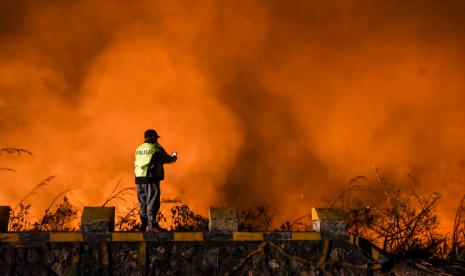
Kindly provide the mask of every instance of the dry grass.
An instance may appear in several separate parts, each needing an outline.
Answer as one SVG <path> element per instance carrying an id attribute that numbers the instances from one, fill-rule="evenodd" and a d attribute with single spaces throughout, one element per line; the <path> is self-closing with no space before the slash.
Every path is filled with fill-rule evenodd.
<path id="1" fill-rule="evenodd" d="M 19 206 L 25 202 L 31 197 L 35 195 L 42 189 L 48 185 L 53 179 L 57 177 L 57 175 L 52 175 L 54 176 L 50 176 L 44 179 L 32 188 L 18 203 L 13 209 L 14 210 L 18 208 Z"/>
<path id="2" fill-rule="evenodd" d="M 3 148 L 1 149 L 0 150 L 0 156 L 6 154 L 19 154 L 17 155 L 25 154 L 30 156 L 34 155 L 29 151 L 24 149 L 18 148 Z M 0 166 L 0 171 L 6 171 L 15 172 L 17 171 L 11 168 L 1 167 Z"/>
<path id="3" fill-rule="evenodd" d="M 111 201 L 118 200 L 127 201 L 125 197 L 129 196 L 130 197 L 134 195 L 135 187 L 122 187 L 121 184 L 121 180 L 118 180 L 110 194 L 106 199 L 102 205 L 103 206 L 107 206 Z"/>
<path id="4" fill-rule="evenodd" d="M 454 226 L 451 240 L 450 253 L 450 258 L 459 258 L 465 261 L 465 196 L 463 196 L 461 200 L 457 209 L 454 222 Z"/>
<path id="5" fill-rule="evenodd" d="M 1 149 L 0 150 L 0 155 L 5 154 L 19 154 L 17 155 L 25 154 L 30 156 L 34 155 L 29 150 L 18 148 L 3 148 Z"/>

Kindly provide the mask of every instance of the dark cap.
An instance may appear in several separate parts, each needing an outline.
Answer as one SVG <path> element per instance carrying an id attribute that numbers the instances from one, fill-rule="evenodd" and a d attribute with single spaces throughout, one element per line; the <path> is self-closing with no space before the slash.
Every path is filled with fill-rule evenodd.
<path id="1" fill-rule="evenodd" d="M 144 132 L 144 138 L 147 139 L 160 138 L 160 137 L 155 130 L 151 129 L 149 129 Z"/>

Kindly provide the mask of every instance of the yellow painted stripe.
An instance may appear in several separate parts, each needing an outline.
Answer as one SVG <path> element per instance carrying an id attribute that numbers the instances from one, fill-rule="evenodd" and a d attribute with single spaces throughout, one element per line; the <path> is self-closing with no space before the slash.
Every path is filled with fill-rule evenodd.
<path id="1" fill-rule="evenodd" d="M 0 242 L 16 243 L 20 241 L 20 234 L 18 233 L 0 233 Z"/>
<path id="2" fill-rule="evenodd" d="M 321 240 L 321 236 L 320 232 L 292 232 L 292 240 Z"/>
<path id="3" fill-rule="evenodd" d="M 203 233 L 201 232 L 175 232 L 174 235 L 174 241 L 203 241 L 204 239 Z"/>
<path id="4" fill-rule="evenodd" d="M 311 216 L 312 220 L 317 220 L 319 219 L 318 214 L 316 210 L 316 208 L 312 208 L 311 211 Z"/>
<path id="5" fill-rule="evenodd" d="M 242 241 L 259 240 L 263 240 L 263 233 L 261 232 L 233 232 L 233 240 L 238 241 Z"/>
<path id="6" fill-rule="evenodd" d="M 115 232 L 113 233 L 112 234 L 112 241 L 117 242 L 137 242 L 144 241 L 143 233 L 129 233 L 119 232 Z"/>
<path id="7" fill-rule="evenodd" d="M 60 233 L 56 232 L 58 233 L 50 233 L 50 242 L 81 242 L 83 241 L 83 237 L 81 233 Z"/>

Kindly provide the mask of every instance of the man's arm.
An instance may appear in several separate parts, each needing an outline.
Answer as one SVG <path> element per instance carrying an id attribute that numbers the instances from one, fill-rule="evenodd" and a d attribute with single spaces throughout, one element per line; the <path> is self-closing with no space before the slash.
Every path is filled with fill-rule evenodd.
<path id="1" fill-rule="evenodd" d="M 164 149 L 165 148 L 161 148 L 160 151 L 157 152 L 158 156 L 156 157 L 159 158 L 160 162 L 164 164 L 168 163 L 172 163 L 176 161 L 177 160 L 177 156 L 172 156 L 167 153 Z"/>

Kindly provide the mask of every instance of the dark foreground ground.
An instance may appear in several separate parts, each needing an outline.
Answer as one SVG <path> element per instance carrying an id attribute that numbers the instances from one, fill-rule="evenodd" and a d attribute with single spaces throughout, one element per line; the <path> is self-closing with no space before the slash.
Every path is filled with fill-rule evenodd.
<path id="1" fill-rule="evenodd" d="M 209 232 L 187 233 L 115 233 L 83 235 L 79 233 L 36 233 L 4 234 L 0 237 L 0 275 L 384 275 L 439 275 L 439 266 L 426 262 L 405 262 L 389 268 L 389 261 L 374 248 L 352 239 L 322 239 L 317 233 L 308 233 L 298 234 L 286 232 L 258 233 L 213 233 Z M 443 264 L 441 268 L 447 268 L 451 275 L 464 275 L 465 270 L 460 264 L 447 266 Z"/>

